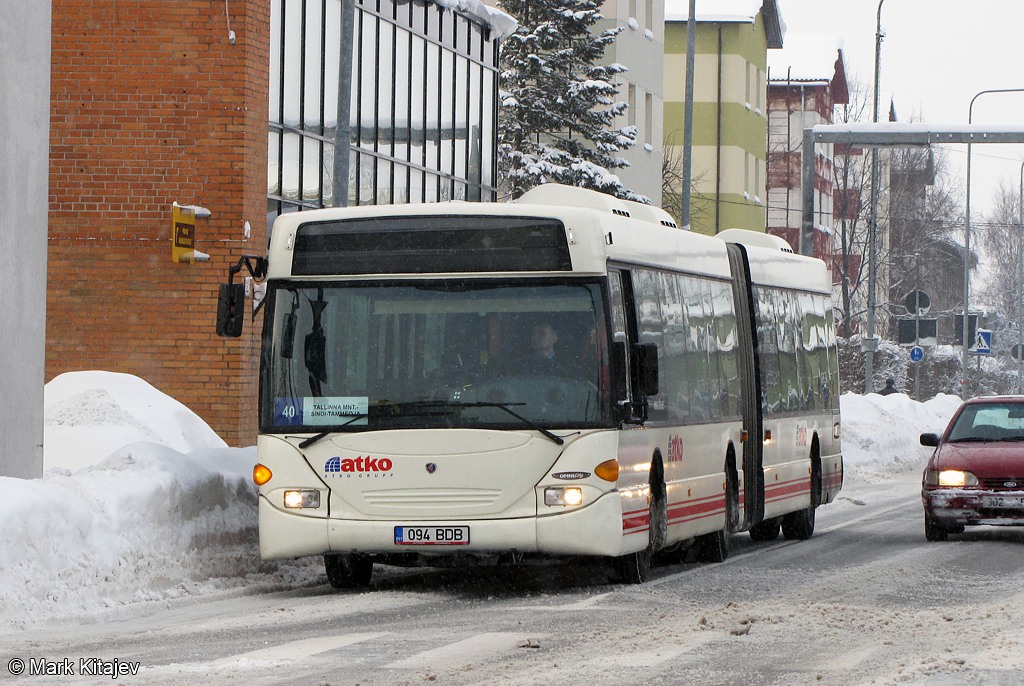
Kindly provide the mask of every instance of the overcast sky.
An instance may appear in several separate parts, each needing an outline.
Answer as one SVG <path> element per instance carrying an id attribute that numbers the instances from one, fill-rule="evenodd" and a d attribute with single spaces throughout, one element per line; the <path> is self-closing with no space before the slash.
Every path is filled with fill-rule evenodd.
<path id="1" fill-rule="evenodd" d="M 931 124 L 967 124 L 971 98 L 984 89 L 1024 88 L 1024 1 L 1012 0 L 882 0 L 881 91 L 893 96 L 899 121 L 907 121 L 914 117 Z M 824 34 L 841 37 L 849 80 L 862 82 L 870 93 L 873 86 L 874 50 L 878 2 L 874 0 L 778 0 L 788 35 Z M 1000 181 L 1016 192 L 1019 188 L 1024 146 L 972 145 L 971 184 L 972 215 L 987 211 Z M 985 94 L 976 99 L 972 119 L 974 124 L 1024 125 L 1024 93 Z M 949 146 L 949 157 L 963 181 L 966 164 L 966 146 Z M 888 99 L 880 103 L 880 118 L 884 119 L 888 111 Z"/>

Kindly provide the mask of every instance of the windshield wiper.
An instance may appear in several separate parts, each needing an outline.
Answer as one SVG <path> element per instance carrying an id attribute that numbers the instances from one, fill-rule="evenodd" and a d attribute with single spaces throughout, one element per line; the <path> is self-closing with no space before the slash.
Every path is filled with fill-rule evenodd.
<path id="1" fill-rule="evenodd" d="M 428 400 L 426 401 L 416 401 L 398 404 L 401 408 L 410 407 L 456 407 L 460 408 L 483 407 L 491 407 L 500 409 L 519 420 L 527 426 L 537 431 L 560 446 L 565 443 L 564 439 L 537 424 L 531 420 L 510 409 L 511 406 L 523 406 L 527 403 L 470 402 L 465 402 L 441 400 Z"/>
<path id="2" fill-rule="evenodd" d="M 342 424 L 324 431 L 301 441 L 297 446 L 301 449 L 305 449 L 321 440 L 327 436 L 341 428 L 361 419 L 367 418 L 368 414 L 367 413 L 353 415 L 352 418 Z"/>
<path id="3" fill-rule="evenodd" d="M 521 406 L 527 403 L 468 402 L 464 402 L 441 400 L 427 400 L 398 403 L 391 403 L 375 406 L 371 409 L 393 408 L 400 410 L 415 408 L 453 408 L 492 407 L 500 409 L 519 420 L 525 425 L 537 431 L 558 445 L 562 445 L 566 442 L 560 437 L 529 419 L 512 410 L 509 406 Z M 298 444 L 299 449 L 305 449 L 341 428 L 361 419 L 368 418 L 368 413 L 354 415 L 349 421 L 305 439 Z"/>
<path id="4" fill-rule="evenodd" d="M 949 443 L 961 443 L 984 442 L 994 442 L 1000 440 L 995 438 L 974 436 L 970 436 L 966 437 L 962 437 L 948 440 Z"/>

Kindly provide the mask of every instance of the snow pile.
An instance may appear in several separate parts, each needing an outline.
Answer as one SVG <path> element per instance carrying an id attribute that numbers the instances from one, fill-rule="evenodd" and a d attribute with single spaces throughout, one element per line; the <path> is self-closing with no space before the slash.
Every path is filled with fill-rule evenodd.
<path id="1" fill-rule="evenodd" d="M 282 563 L 262 562 L 258 554 L 256 492 L 250 473 L 256 459 L 255 448 L 229 449 L 197 415 L 142 380 L 126 375 L 101 372 L 80 372 L 57 377 L 46 386 L 44 478 L 38 480 L 0 479 L 0 627 L 12 627 L 72 615 L 108 616 L 129 605 L 233 591 L 244 592 L 324 582 L 319 559 Z M 919 472 L 929 453 L 917 442 L 921 431 L 941 431 L 961 400 L 950 395 L 919 404 L 902 395 L 842 395 L 845 461 L 848 484 Z"/>
<path id="2" fill-rule="evenodd" d="M 45 474 L 41 480 L 0 479 L 0 626 L 70 614 L 112 612 L 122 605 L 221 591 L 268 581 L 254 576 L 277 568 L 258 558 L 256 492 L 251 480 L 256 448 L 231 449 L 193 412 L 136 377 L 103 372 L 80 372 L 59 376 L 45 387 Z"/>
<path id="3" fill-rule="evenodd" d="M 962 401 L 959 397 L 941 394 L 922 404 L 901 393 L 884 396 L 872 393 L 864 396 L 847 393 L 841 396 L 841 412 L 843 431 L 842 449 L 847 483 L 883 481 L 892 476 L 920 472 L 924 467 L 933 449 L 920 445 L 919 437 L 922 432 L 942 433 L 951 417 Z"/>
<path id="4" fill-rule="evenodd" d="M 44 394 L 44 465 L 46 469 L 58 468 L 75 469 L 96 464 L 119 448 L 137 442 L 154 442 L 183 453 L 205 448 L 225 448 L 226 444 L 206 423 L 183 404 L 161 393 L 145 381 L 132 375 L 95 371 L 84 371 L 60 375 L 46 384 Z"/>

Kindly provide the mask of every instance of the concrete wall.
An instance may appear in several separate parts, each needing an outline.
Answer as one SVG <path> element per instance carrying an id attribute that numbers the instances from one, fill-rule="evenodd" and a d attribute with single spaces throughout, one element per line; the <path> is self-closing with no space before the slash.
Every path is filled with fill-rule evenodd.
<path id="1" fill-rule="evenodd" d="M 635 125 L 638 130 L 636 145 L 620 152 L 620 156 L 629 161 L 631 166 L 613 171 L 627 188 L 650 198 L 653 205 L 661 207 L 662 198 L 663 79 L 664 37 L 664 0 L 608 0 L 599 8 L 605 19 L 593 27 L 594 33 L 613 28 L 623 29 L 612 45 L 608 47 L 601 62 L 605 64 L 618 63 L 627 67 L 628 71 L 616 77 L 620 83 L 617 101 L 630 103 L 630 111 L 614 123 L 616 127 Z"/>
<path id="2" fill-rule="evenodd" d="M 692 169 L 695 189 L 691 201 L 691 225 L 696 232 L 711 234 L 730 228 L 741 228 L 764 232 L 766 223 L 765 166 L 767 156 L 766 73 L 768 39 L 762 15 L 758 14 L 751 22 L 735 21 L 698 20 L 695 40 Z M 666 22 L 665 44 L 664 135 L 668 152 L 681 160 L 684 122 L 687 24 L 684 20 Z"/>
<path id="3" fill-rule="evenodd" d="M 44 354 L 46 301 L 51 3 L 47 0 L 0 0 L 4 21 L 0 22 L 0 100 L 0 282 L 0 388 L 6 410 L 0 414 L 0 476 L 32 478 L 42 476 Z"/>

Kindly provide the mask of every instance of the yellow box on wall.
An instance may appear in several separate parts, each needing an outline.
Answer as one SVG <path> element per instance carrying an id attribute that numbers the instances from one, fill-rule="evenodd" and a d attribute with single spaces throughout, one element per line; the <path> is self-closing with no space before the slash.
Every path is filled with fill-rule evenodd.
<path id="1" fill-rule="evenodd" d="M 204 262 L 210 259 L 209 255 L 196 249 L 196 218 L 207 218 L 211 216 L 210 210 L 196 205 L 180 205 L 175 201 L 172 205 L 172 262 L 185 263 Z"/>

